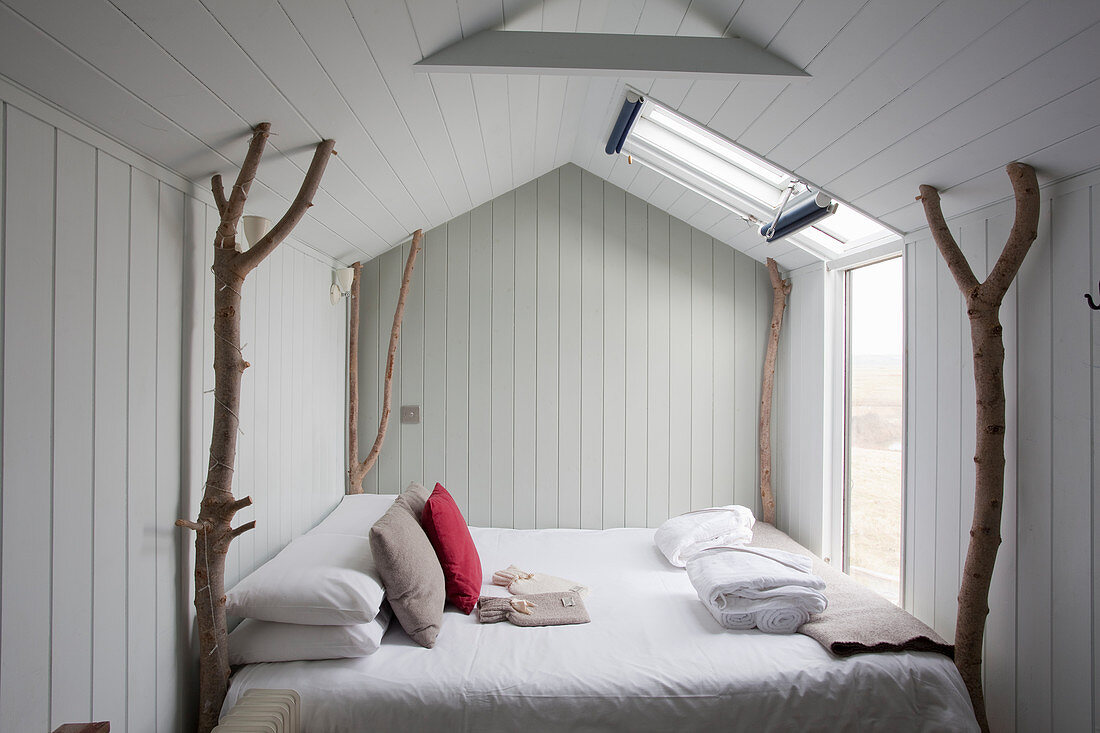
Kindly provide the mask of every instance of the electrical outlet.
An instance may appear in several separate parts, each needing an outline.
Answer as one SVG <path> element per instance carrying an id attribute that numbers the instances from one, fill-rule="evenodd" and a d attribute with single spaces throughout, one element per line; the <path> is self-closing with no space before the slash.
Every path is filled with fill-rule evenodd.
<path id="1" fill-rule="evenodd" d="M 401 408 L 401 424 L 419 424 L 420 420 L 420 409 L 419 405 L 403 405 Z"/>

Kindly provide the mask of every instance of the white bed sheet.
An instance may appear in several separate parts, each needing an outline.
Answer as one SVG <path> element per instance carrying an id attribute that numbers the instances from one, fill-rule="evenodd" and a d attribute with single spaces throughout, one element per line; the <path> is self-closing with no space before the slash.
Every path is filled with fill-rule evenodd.
<path id="1" fill-rule="evenodd" d="M 948 658 L 934 653 L 868 654 L 838 660 L 807 636 L 723 630 L 707 612 L 682 569 L 669 566 L 653 544 L 653 530 L 512 530 L 471 528 L 486 577 L 510 564 L 575 580 L 592 589 L 585 601 L 593 622 L 581 626 L 520 628 L 504 623 L 483 625 L 449 607 L 434 649 L 417 647 L 393 622 L 378 652 L 365 658 L 247 665 L 233 675 L 225 710 L 248 688 L 294 688 L 301 694 L 303 731 L 314 733 L 345 731 L 474 731 L 503 732 L 752 730 L 757 731 L 977 731 L 967 692 L 957 671 Z M 504 589 L 487 583 L 484 595 L 508 595 Z"/>

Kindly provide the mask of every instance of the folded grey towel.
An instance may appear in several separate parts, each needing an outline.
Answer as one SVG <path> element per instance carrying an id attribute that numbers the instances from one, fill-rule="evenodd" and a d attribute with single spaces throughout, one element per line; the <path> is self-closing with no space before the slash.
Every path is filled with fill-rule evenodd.
<path id="1" fill-rule="evenodd" d="M 549 593 L 518 595 L 506 598 L 482 596 L 478 602 L 478 619 L 480 623 L 495 623 L 506 620 L 517 626 L 526 627 L 579 624 L 591 622 L 580 593 L 571 591 Z"/>
<path id="2" fill-rule="evenodd" d="M 762 522 L 758 522 L 754 527 L 754 537 L 749 546 L 779 549 L 813 557 L 813 572 L 826 582 L 824 593 L 828 601 L 827 609 L 800 626 L 798 632 L 814 639 L 831 652 L 842 657 L 863 653 L 913 651 L 932 651 L 953 658 L 954 648 L 932 629 L 907 612 L 820 559 L 779 530 Z"/>

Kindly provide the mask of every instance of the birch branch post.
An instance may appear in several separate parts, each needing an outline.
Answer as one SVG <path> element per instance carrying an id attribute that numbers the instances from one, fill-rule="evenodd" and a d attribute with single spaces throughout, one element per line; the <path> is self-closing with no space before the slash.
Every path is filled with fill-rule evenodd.
<path id="1" fill-rule="evenodd" d="M 1005 465 L 1004 447 L 1006 422 L 1003 368 L 1005 353 L 999 313 L 1002 301 L 1037 235 L 1040 200 L 1035 170 L 1029 165 L 1014 162 L 1005 167 L 1015 196 L 1015 219 L 1004 249 L 984 282 L 979 282 L 951 233 L 941 211 L 939 191 L 930 185 L 920 185 L 920 198 L 936 245 L 963 295 L 971 328 L 976 402 L 975 502 L 970 538 L 959 592 L 955 642 L 955 661 L 969 693 L 981 731 L 988 732 L 989 726 L 985 708 L 981 666 L 983 641 L 988 608 L 988 594 L 1001 536 L 1001 523 Z"/>
<path id="2" fill-rule="evenodd" d="M 221 218 L 214 238 L 214 367 L 215 373 L 213 426 L 209 454 L 208 472 L 197 520 L 178 519 L 176 525 L 196 531 L 195 600 L 199 641 L 200 702 L 198 731 L 208 733 L 217 725 L 229 675 L 224 578 L 226 554 L 233 539 L 256 526 L 254 521 L 232 528 L 234 514 L 252 503 L 250 497 L 236 499 L 231 492 L 236 453 L 242 375 L 249 366 L 241 350 L 241 292 L 245 279 L 285 238 L 309 209 L 335 145 L 332 139 L 319 143 L 299 191 L 286 213 L 265 236 L 245 252 L 236 251 L 237 225 L 270 133 L 270 123 L 264 122 L 255 127 L 246 157 L 227 200 L 220 175 L 212 176 L 211 188 Z"/>
<path id="3" fill-rule="evenodd" d="M 349 446 L 348 494 L 363 494 L 362 480 L 376 463 L 385 438 L 392 406 L 392 381 L 394 364 L 405 306 L 417 257 L 422 247 L 422 230 L 417 229 L 413 234 L 410 249 L 404 269 L 401 286 L 392 325 L 383 385 L 383 403 L 378 431 L 373 446 L 365 459 L 360 462 L 358 458 L 358 367 L 359 285 L 361 265 L 356 264 L 351 293 L 353 302 L 349 332 Z"/>
<path id="4" fill-rule="evenodd" d="M 763 372 L 758 439 L 759 443 L 759 478 L 764 522 L 775 524 L 775 503 L 771 480 L 772 467 L 771 446 L 771 414 L 773 402 L 774 380 L 778 346 L 788 296 L 791 291 L 791 281 L 780 277 L 775 259 L 767 258 L 766 262 L 773 290 L 773 310 Z"/>

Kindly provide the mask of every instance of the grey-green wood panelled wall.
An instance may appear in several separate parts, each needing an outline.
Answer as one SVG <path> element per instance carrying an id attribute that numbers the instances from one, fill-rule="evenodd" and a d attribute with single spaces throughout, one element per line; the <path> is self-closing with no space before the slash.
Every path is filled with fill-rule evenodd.
<path id="1" fill-rule="evenodd" d="M 48 731 L 67 721 L 110 720 L 112 732 L 188 731 L 196 707 L 197 663 L 191 642 L 193 625 L 192 533 L 172 526 L 178 516 L 196 516 L 207 457 L 213 409 L 211 240 L 217 215 L 205 192 L 0 79 L 0 252 L 2 452 L 0 456 L 0 731 Z M 332 266 L 289 241 L 253 274 L 245 286 L 242 329 L 246 357 L 253 365 L 244 376 L 235 492 L 256 500 L 239 518 L 259 525 L 234 543 L 225 570 L 229 586 L 327 513 L 343 495 L 345 315 L 327 302 Z"/>
<path id="2" fill-rule="evenodd" d="M 991 724 L 995 731 L 1097 730 L 1100 719 L 1100 585 L 1096 578 L 1100 559 L 1100 462 L 1096 426 L 1100 413 L 1100 314 L 1090 310 L 1082 294 L 1095 293 L 1100 272 L 1100 174 L 1092 172 L 1042 188 L 1039 234 L 1003 304 L 1007 409 L 1005 494 L 1002 537 L 991 589 L 985 648 L 985 686 Z M 961 295 L 926 229 L 906 237 L 908 406 L 905 522 L 905 595 L 907 608 L 949 639 L 954 635 L 957 591 L 968 544 L 974 497 L 974 387 L 969 325 Z M 948 221 L 977 278 L 985 278 L 1001 253 L 1014 219 L 1012 200 Z"/>
<path id="3" fill-rule="evenodd" d="M 756 448 L 760 375 L 771 304 L 771 286 L 762 264 L 573 165 L 566 165 L 426 233 L 408 304 L 394 377 L 394 416 L 378 464 L 363 483 L 367 492 L 396 492 L 409 481 L 443 482 L 473 525 L 522 528 L 652 526 L 679 512 L 733 502 L 756 506 Z M 362 273 L 360 361 L 362 449 L 365 455 L 376 433 L 389 333 L 408 244 L 367 262 Z M 400 424 L 397 409 L 402 403 L 421 406 L 420 424 Z"/>

